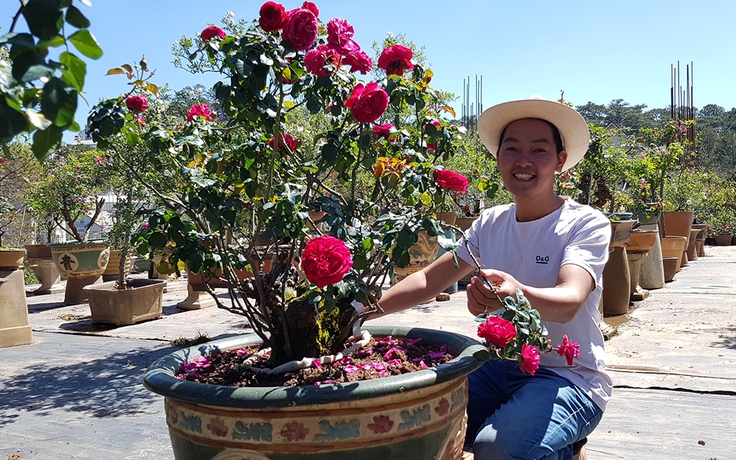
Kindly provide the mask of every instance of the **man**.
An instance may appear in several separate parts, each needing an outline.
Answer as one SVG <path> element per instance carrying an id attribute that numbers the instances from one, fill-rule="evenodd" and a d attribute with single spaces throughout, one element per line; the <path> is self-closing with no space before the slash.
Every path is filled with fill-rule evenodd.
<path id="1" fill-rule="evenodd" d="M 552 343 L 561 343 L 563 334 L 580 343 L 580 355 L 570 367 L 558 354 L 543 354 L 538 372 L 533 376 L 521 372 L 517 362 L 488 361 L 469 377 L 469 398 L 466 449 L 471 447 L 476 459 L 573 459 L 573 444 L 585 438 L 598 424 L 611 392 L 611 382 L 605 371 L 603 338 L 599 328 L 600 316 L 598 308 L 602 290 L 602 273 L 607 257 L 611 231 L 608 219 L 597 211 L 556 195 L 553 187 L 555 175 L 575 165 L 587 151 L 589 137 L 587 124 L 575 110 L 557 102 L 534 98 L 499 104 L 485 111 L 478 119 L 478 134 L 496 160 L 504 185 L 513 196 L 514 203 L 485 210 L 466 234 L 469 248 L 484 267 L 482 275 L 493 283 L 499 297 L 514 296 L 518 287 L 540 313 Z M 459 267 L 455 266 L 452 254 L 445 254 L 429 267 L 408 277 L 387 291 L 379 303 L 389 313 L 416 306 L 418 299 L 431 299 L 448 285 L 472 272 L 475 267 L 464 243 L 458 247 Z M 497 297 L 482 280 L 475 277 L 467 287 L 468 308 L 474 315 L 499 308 Z"/>

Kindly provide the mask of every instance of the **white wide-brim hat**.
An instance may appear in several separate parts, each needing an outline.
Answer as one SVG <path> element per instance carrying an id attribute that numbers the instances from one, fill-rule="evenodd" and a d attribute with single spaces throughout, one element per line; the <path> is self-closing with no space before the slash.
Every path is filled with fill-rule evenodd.
<path id="1" fill-rule="evenodd" d="M 516 120 L 532 118 L 545 120 L 556 126 L 560 133 L 564 149 L 567 153 L 567 159 L 562 169 L 563 171 L 572 168 L 582 159 L 588 149 L 590 137 L 587 123 L 579 113 L 572 108 L 559 102 L 542 99 L 539 95 L 528 99 L 511 101 L 495 105 L 484 111 L 478 119 L 477 127 L 480 138 L 488 150 L 497 158 L 501 133 L 507 125 Z"/>

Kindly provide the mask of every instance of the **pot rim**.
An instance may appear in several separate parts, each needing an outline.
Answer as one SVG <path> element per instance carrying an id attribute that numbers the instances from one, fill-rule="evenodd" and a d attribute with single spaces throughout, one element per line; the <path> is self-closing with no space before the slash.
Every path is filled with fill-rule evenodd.
<path id="1" fill-rule="evenodd" d="M 47 243 L 46 246 L 54 248 L 54 247 L 71 246 L 95 245 L 98 244 L 105 245 L 108 243 L 104 240 L 88 240 L 86 241 L 75 241 L 51 243 Z"/>
<path id="2" fill-rule="evenodd" d="M 414 390 L 453 380 L 468 374 L 481 366 L 482 362 L 476 359 L 473 354 L 486 348 L 479 342 L 467 336 L 451 332 L 409 327 L 364 326 L 374 336 L 399 336 L 403 338 L 421 338 L 431 342 L 445 344 L 450 350 L 459 351 L 458 356 L 449 362 L 433 368 L 401 375 L 357 382 L 289 387 L 238 387 L 204 384 L 177 379 L 174 375 L 183 362 L 221 350 L 233 349 L 246 344 L 260 342 L 260 338 L 254 333 L 235 336 L 179 350 L 162 357 L 150 365 L 143 376 L 143 385 L 151 391 L 166 397 L 186 402 L 216 406 L 260 409 L 298 406 L 343 401 L 347 399 L 366 399 Z"/>

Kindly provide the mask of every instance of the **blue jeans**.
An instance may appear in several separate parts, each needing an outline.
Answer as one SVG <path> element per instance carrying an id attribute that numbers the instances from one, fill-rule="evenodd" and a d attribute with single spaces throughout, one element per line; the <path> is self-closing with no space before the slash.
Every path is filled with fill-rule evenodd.
<path id="1" fill-rule="evenodd" d="M 469 376 L 468 428 L 466 434 L 466 450 L 472 449 L 477 460 L 523 459 L 573 460 L 572 444 L 586 437 L 591 433 L 601 420 L 602 411 L 585 393 L 567 380 L 548 370 L 541 368 L 532 376 L 521 372 L 517 363 L 510 361 L 488 361 Z"/>

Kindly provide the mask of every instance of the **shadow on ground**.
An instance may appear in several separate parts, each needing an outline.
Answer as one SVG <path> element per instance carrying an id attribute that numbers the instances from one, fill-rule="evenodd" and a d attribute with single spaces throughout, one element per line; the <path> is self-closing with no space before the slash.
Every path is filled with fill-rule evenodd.
<path id="1" fill-rule="evenodd" d="M 150 363 L 173 350 L 170 346 L 154 349 L 142 347 L 114 353 L 91 360 L 84 360 L 78 355 L 70 355 L 69 364 L 50 366 L 44 360 L 21 368 L 9 379 L 0 384 L 0 427 L 14 422 L 17 417 L 13 412 L 26 412 L 41 416 L 51 415 L 52 411 L 61 409 L 73 412 L 78 412 L 80 417 L 115 417 L 143 413 L 159 397 L 147 391 L 142 384 L 142 375 Z"/>
<path id="2" fill-rule="evenodd" d="M 726 348 L 736 350 L 736 328 L 725 328 L 722 334 L 719 335 L 720 340 L 713 343 L 714 347 L 722 348 Z"/>
<path id="3" fill-rule="evenodd" d="M 48 302 L 44 303 L 33 303 L 28 305 L 28 310 L 29 314 L 38 313 L 53 309 L 60 308 L 66 306 L 61 302 Z"/>

